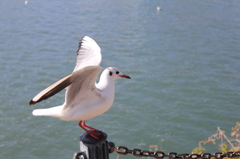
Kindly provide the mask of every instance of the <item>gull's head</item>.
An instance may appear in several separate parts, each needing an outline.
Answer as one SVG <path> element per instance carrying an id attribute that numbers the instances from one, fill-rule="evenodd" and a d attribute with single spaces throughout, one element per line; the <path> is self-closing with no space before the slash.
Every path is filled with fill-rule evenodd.
<path id="1" fill-rule="evenodd" d="M 128 75 L 124 75 L 120 70 L 114 67 L 109 67 L 104 70 L 104 74 L 109 78 L 111 78 L 115 80 L 120 78 L 124 78 L 131 79 Z"/>

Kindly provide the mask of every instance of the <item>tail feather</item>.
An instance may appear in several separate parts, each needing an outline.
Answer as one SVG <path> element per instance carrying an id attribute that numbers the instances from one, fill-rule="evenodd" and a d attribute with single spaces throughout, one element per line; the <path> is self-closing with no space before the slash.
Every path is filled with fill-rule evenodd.
<path id="1" fill-rule="evenodd" d="M 37 109 L 33 110 L 32 114 L 35 116 L 49 116 L 56 117 L 60 118 L 61 116 L 61 114 L 62 106 L 58 106 L 54 107 L 45 109 Z"/>

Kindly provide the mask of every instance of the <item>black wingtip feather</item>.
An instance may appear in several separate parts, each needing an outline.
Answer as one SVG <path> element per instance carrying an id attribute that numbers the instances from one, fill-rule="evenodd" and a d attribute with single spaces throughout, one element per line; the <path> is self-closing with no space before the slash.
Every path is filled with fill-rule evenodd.
<path id="1" fill-rule="evenodd" d="M 36 102 L 35 103 L 32 99 L 29 103 L 29 105 L 33 105 L 37 103 Z"/>
<path id="2" fill-rule="evenodd" d="M 81 48 L 83 41 L 83 39 L 87 36 L 83 36 L 79 41 L 79 46 L 77 52 L 77 56 L 78 54 L 78 53 Z"/>

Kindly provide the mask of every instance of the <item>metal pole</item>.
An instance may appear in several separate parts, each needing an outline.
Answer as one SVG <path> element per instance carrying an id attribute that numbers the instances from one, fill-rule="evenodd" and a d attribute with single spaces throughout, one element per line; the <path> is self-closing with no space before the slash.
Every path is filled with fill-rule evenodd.
<path id="1" fill-rule="evenodd" d="M 73 159 L 109 159 L 108 141 L 106 140 L 107 138 L 107 134 L 101 131 L 97 130 L 102 135 L 98 138 L 100 139 L 96 139 L 91 136 L 87 133 L 86 132 L 81 136 L 80 137 L 80 151 L 75 153 L 73 157 Z"/>

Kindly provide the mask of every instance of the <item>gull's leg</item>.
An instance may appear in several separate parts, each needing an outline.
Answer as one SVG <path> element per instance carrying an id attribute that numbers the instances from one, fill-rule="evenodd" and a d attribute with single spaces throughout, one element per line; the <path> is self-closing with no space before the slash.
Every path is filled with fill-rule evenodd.
<path id="1" fill-rule="evenodd" d="M 97 132 L 95 128 L 90 127 L 86 125 L 84 120 L 81 120 L 78 125 L 90 135 L 96 139 L 98 139 L 101 134 L 102 133 Z M 92 129 L 92 131 L 87 130 L 85 127 L 90 128 L 88 129 Z"/>
<path id="2" fill-rule="evenodd" d="M 87 132 L 89 131 L 84 127 L 83 122 L 85 122 L 81 120 L 78 125 L 80 126 L 78 127 L 80 127 Z"/>
<path id="3" fill-rule="evenodd" d="M 83 124 L 83 126 L 89 128 L 90 129 L 94 129 L 94 130 L 96 129 L 89 126 L 87 126 L 85 122 L 86 122 L 84 119 Z"/>

